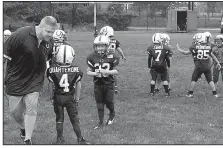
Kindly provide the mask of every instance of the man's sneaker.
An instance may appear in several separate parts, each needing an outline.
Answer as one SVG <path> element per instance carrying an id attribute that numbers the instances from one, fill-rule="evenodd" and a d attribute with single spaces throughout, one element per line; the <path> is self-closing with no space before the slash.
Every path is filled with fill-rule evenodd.
<path id="1" fill-rule="evenodd" d="M 213 96 L 217 98 L 220 97 L 216 94 Z"/>
<path id="2" fill-rule="evenodd" d="M 78 138 L 78 144 L 83 145 L 88 145 L 91 144 L 87 142 L 84 138 L 83 136 L 82 138 Z"/>
<path id="3" fill-rule="evenodd" d="M 60 144 L 64 144 L 65 142 L 65 141 L 64 137 L 57 137 L 57 138 L 56 142 L 52 143 L 58 145 Z"/>
<path id="4" fill-rule="evenodd" d="M 27 145 L 32 145 L 32 143 L 31 139 L 26 139 L 28 140 L 24 140 L 24 144 Z"/>
<path id="5" fill-rule="evenodd" d="M 25 138 L 25 129 L 20 129 L 20 136 L 21 138 Z"/>
<path id="6" fill-rule="evenodd" d="M 103 124 L 99 123 L 98 125 L 93 128 L 95 129 L 99 129 L 103 128 Z"/>
<path id="7" fill-rule="evenodd" d="M 110 125 L 113 124 L 115 116 L 115 113 L 110 113 L 109 115 L 109 119 L 107 120 L 106 125 Z"/>

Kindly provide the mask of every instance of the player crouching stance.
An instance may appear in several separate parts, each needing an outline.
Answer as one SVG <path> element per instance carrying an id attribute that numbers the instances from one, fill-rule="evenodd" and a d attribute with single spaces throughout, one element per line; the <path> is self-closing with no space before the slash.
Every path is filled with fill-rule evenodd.
<path id="1" fill-rule="evenodd" d="M 217 67 L 219 70 L 221 66 L 219 62 L 212 52 L 213 46 L 207 39 L 205 34 L 203 33 L 197 33 L 193 38 L 194 42 L 191 47 L 187 51 L 180 49 L 179 45 L 177 44 L 176 48 L 183 54 L 187 55 L 192 54 L 194 60 L 195 68 L 192 75 L 191 84 L 190 89 L 187 95 L 187 97 L 193 97 L 193 92 L 195 85 L 197 81 L 201 76 L 204 72 L 204 74 L 208 83 L 212 89 L 213 95 L 216 97 L 218 97 L 216 90 L 215 85 L 212 79 L 212 73 L 211 69 L 212 65 L 212 62 L 210 57 L 214 58 L 212 59 L 217 63 Z"/>
<path id="2" fill-rule="evenodd" d="M 170 66 L 170 58 L 169 60 L 170 51 L 169 47 L 163 44 L 162 34 L 158 33 L 155 33 L 152 38 L 153 44 L 150 46 L 149 46 L 147 50 L 148 54 L 148 68 L 150 73 L 152 77 L 151 83 L 151 90 L 150 94 L 154 96 L 155 92 L 155 86 L 158 74 L 161 76 L 161 80 L 163 81 L 163 84 L 167 98 L 170 95 L 168 87 L 167 74 L 167 70 Z"/>
<path id="3" fill-rule="evenodd" d="M 115 115 L 114 102 L 114 81 L 115 81 L 113 76 L 119 74 L 118 70 L 114 69 L 119 63 L 119 59 L 114 53 L 110 53 L 108 50 L 109 44 L 110 41 L 108 37 L 104 35 L 100 35 L 95 38 L 93 46 L 94 50 L 94 52 L 90 54 L 87 58 L 87 63 L 88 67 L 87 71 L 87 75 L 93 77 L 94 85 L 94 92 L 99 118 L 99 124 L 93 129 L 97 129 L 102 127 L 103 126 L 104 114 L 104 104 L 108 108 L 110 112 L 109 117 L 106 123 L 108 125 L 112 124 L 114 120 Z"/>
<path id="4" fill-rule="evenodd" d="M 78 66 L 75 66 L 71 65 L 73 61 L 75 56 L 75 52 L 73 48 L 71 46 L 67 45 L 61 45 L 58 49 L 57 53 L 55 57 L 56 59 L 56 63 L 50 66 L 50 67 L 47 71 L 47 76 L 50 81 L 49 88 L 50 93 L 50 97 L 53 101 L 54 111 L 56 115 L 56 121 L 57 139 L 56 144 L 62 144 L 65 142 L 63 136 L 63 132 L 64 112 L 64 108 L 66 108 L 68 114 L 73 127 L 73 129 L 78 139 L 78 144 L 88 144 L 86 140 L 83 137 L 81 133 L 80 125 L 77 108 L 80 95 L 81 84 L 81 80 L 83 75 L 83 73 Z M 56 88 L 52 89 L 53 85 Z"/>

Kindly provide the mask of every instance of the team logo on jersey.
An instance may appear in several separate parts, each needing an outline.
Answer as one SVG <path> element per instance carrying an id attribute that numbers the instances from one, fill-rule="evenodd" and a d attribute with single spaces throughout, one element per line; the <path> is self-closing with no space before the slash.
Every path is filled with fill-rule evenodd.
<path id="1" fill-rule="evenodd" d="M 48 50 L 50 46 L 49 47 L 49 43 L 45 43 L 47 44 L 45 45 Z"/>

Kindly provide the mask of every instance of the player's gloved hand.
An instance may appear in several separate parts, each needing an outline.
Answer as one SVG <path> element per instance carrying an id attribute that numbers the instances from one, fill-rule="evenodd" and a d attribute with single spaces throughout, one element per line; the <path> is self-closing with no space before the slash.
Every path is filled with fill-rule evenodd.
<path id="1" fill-rule="evenodd" d="M 122 59 L 127 60 L 125 56 L 123 57 L 122 58 Z"/>
<path id="2" fill-rule="evenodd" d="M 101 75 L 100 70 L 96 70 L 95 73 L 96 73 L 96 77 L 101 77 Z"/>
<path id="3" fill-rule="evenodd" d="M 100 72 L 102 75 L 106 77 L 107 75 L 108 77 L 108 70 L 102 69 L 101 68 Z"/>

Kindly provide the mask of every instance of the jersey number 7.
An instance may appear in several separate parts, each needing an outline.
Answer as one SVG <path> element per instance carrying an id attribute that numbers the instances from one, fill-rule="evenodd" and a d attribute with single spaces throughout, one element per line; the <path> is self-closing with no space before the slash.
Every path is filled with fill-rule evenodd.
<path id="1" fill-rule="evenodd" d="M 65 92 L 69 92 L 69 88 L 67 87 L 69 87 L 68 78 L 68 74 L 63 74 L 61 78 L 59 83 L 60 87 L 61 87 L 65 88 L 62 90 Z"/>
<path id="2" fill-rule="evenodd" d="M 160 50 L 155 50 L 155 53 L 158 53 L 156 58 L 155 61 L 159 61 L 160 56 L 162 51 Z"/>

